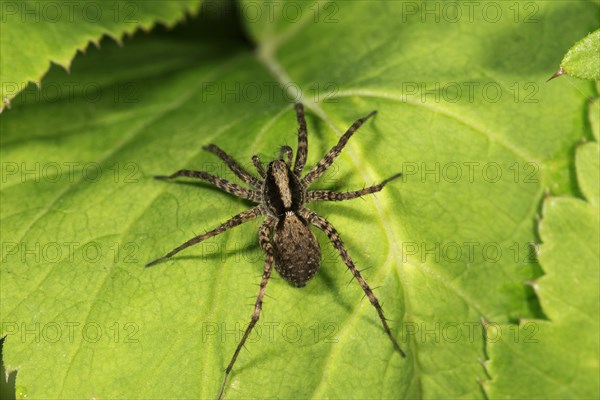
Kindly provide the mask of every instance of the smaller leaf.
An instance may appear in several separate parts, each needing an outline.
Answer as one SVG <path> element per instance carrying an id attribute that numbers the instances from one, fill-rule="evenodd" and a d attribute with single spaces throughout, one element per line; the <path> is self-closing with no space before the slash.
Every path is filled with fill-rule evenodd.
<path id="1" fill-rule="evenodd" d="M 569 75 L 577 78 L 599 80 L 600 78 L 600 28 L 575 44 L 567 53 L 562 60 L 560 68 L 549 80 L 562 75 Z"/>
<path id="2" fill-rule="evenodd" d="M 517 329 L 508 325 L 497 325 L 496 330 L 506 332 L 503 338 L 498 333 L 486 334 L 490 359 L 487 368 L 492 380 L 483 384 L 489 398 L 506 398 L 510 397 L 529 398 L 598 398 L 600 392 L 598 331 L 598 288 L 600 275 L 598 269 L 600 257 L 597 244 L 599 240 L 599 161 L 600 152 L 597 141 L 581 145 L 576 152 L 576 170 L 580 188 L 587 201 L 565 197 L 549 197 L 544 201 L 539 231 L 542 243 L 537 256 L 545 274 L 532 285 L 549 320 L 521 320 Z"/>
<path id="3" fill-rule="evenodd" d="M 576 167 L 579 172 L 578 177 L 579 185 L 584 196 L 590 203 L 597 206 L 600 199 L 600 161 L 598 157 L 599 152 L 598 147 L 598 139 L 600 127 L 600 98 L 596 97 L 589 105 L 589 115 L 591 128 L 596 142 L 586 143 L 580 146 L 576 155 Z"/>

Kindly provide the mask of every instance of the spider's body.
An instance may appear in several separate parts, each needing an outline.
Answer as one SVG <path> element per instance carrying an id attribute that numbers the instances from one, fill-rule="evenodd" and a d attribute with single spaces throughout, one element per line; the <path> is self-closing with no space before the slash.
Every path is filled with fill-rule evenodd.
<path id="1" fill-rule="evenodd" d="M 270 214 L 276 221 L 272 241 L 274 253 L 275 269 L 289 283 L 297 287 L 303 287 L 316 273 L 320 265 L 321 257 L 321 251 L 319 245 L 306 220 L 300 215 L 304 208 L 304 200 L 307 192 L 302 183 L 293 173 L 289 166 L 283 160 L 277 160 L 270 163 L 267 169 L 262 192 Z"/>
<path id="2" fill-rule="evenodd" d="M 326 190 L 307 190 L 311 183 L 318 179 L 334 161 L 354 133 L 375 111 L 356 121 L 320 161 L 302 176 L 307 157 L 307 132 L 303 106 L 296 103 L 298 125 L 298 147 L 294 164 L 292 166 L 293 150 L 288 146 L 282 146 L 279 158 L 269 163 L 265 171 L 257 155 L 252 158 L 260 179 L 250 174 L 226 153 L 215 145 L 210 145 L 204 148 L 220 157 L 238 177 L 252 188 L 247 188 L 202 171 L 181 170 L 169 176 L 161 176 L 156 178 L 170 179 L 182 176 L 202 179 L 233 195 L 255 202 L 256 206 L 233 217 L 213 230 L 193 238 L 171 251 L 166 255 L 148 264 L 150 266 L 167 259 L 186 248 L 260 216 L 265 217 L 258 234 L 260 245 L 266 255 L 263 275 L 251 320 L 227 368 L 219 397 L 222 397 L 226 382 L 240 351 L 259 318 L 265 291 L 273 266 L 286 281 L 297 287 L 303 287 L 316 273 L 320 265 L 321 251 L 318 243 L 310 228 L 311 224 L 325 233 L 377 311 L 385 331 L 397 351 L 404 357 L 403 352 L 390 330 L 378 300 L 354 264 L 336 230 L 327 220 L 304 206 L 311 201 L 340 201 L 352 199 L 380 191 L 387 183 L 402 174 L 396 174 L 379 184 L 355 191 L 341 192 Z"/>

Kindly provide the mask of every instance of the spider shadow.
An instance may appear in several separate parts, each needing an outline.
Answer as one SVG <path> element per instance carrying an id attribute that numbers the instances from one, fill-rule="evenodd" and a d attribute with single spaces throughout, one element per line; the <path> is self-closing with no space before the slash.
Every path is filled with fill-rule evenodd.
<path id="1" fill-rule="evenodd" d="M 197 264 L 213 263 L 218 262 L 218 267 L 222 267 L 227 265 L 243 263 L 253 265 L 257 259 L 256 253 L 259 247 L 257 243 L 247 241 L 243 242 L 227 240 L 220 240 L 220 235 L 216 235 L 211 241 L 205 241 L 190 247 L 191 249 L 196 248 L 196 252 L 200 252 L 200 254 L 188 255 L 184 254 L 180 255 L 176 255 L 164 261 L 193 261 Z"/>
<path id="2" fill-rule="evenodd" d="M 337 168 L 335 163 L 324 172 L 322 176 L 312 183 L 307 190 L 309 191 L 314 190 L 332 190 L 337 191 L 346 190 L 345 182 L 353 175 L 351 171 L 345 171 L 340 173 Z M 354 190 L 353 188 L 348 190 Z"/>
<path id="3" fill-rule="evenodd" d="M 327 293 L 332 294 L 339 292 L 340 286 L 334 279 L 333 275 L 337 271 L 331 271 L 332 263 L 328 263 L 328 265 L 322 265 L 318 273 L 316 279 L 319 283 L 324 284 L 327 288 Z M 349 302 L 344 300 L 339 296 L 330 296 L 330 299 L 335 302 L 340 306 L 348 313 L 352 312 L 352 306 Z"/>
<path id="4" fill-rule="evenodd" d="M 351 220 L 368 221 L 369 217 L 370 217 L 368 213 L 357 207 L 352 205 L 330 204 L 334 202 L 313 202 L 309 208 L 312 211 L 329 220 L 329 216 L 344 216 L 346 219 Z M 340 234 L 347 238 L 349 235 L 342 232 Z M 361 201 L 359 198 L 354 201 Z M 335 222 L 328 221 L 333 224 Z M 316 231 L 320 232 L 322 231 L 318 230 Z"/>
<path id="5" fill-rule="evenodd" d="M 233 194 L 224 191 L 208 183 L 200 181 L 181 181 L 171 180 L 173 181 L 168 183 L 173 183 L 178 185 L 194 187 L 195 188 L 200 189 L 205 192 L 209 191 L 215 193 L 223 194 L 230 199 L 232 199 L 238 203 L 248 207 L 248 208 L 252 207 L 256 205 L 253 201 L 239 197 Z M 232 214 L 227 217 L 224 217 L 228 220 L 237 214 Z M 164 181 L 172 181 L 168 179 Z"/>
<path id="6" fill-rule="evenodd" d="M 319 271 L 318 280 L 324 283 L 327 287 L 329 293 L 335 294 L 339 293 L 342 289 L 346 290 L 350 290 L 349 287 L 354 286 L 357 291 L 363 295 L 358 302 L 351 302 L 343 299 L 342 296 L 332 295 L 330 300 L 335 302 L 345 310 L 347 314 L 344 318 L 350 318 L 351 314 L 359 307 L 361 307 L 363 302 L 367 301 L 368 305 L 366 307 L 370 309 L 370 311 L 366 310 L 359 316 L 360 320 L 369 324 L 374 328 L 383 330 L 381 322 L 377 315 L 376 309 L 371 304 L 364 294 L 363 290 L 355 279 L 350 280 L 351 274 L 346 274 L 349 278 L 347 284 L 343 283 L 340 285 L 332 276 L 333 273 L 338 273 L 338 271 L 331 272 L 328 268 L 323 268 L 323 271 Z M 381 298 L 377 296 L 381 304 Z M 369 279 L 364 278 L 368 283 Z M 353 295 L 350 294 L 347 296 L 351 297 Z M 372 286 L 371 289 L 375 290 Z"/>
<path id="7" fill-rule="evenodd" d="M 312 113 L 305 114 L 305 117 L 307 122 L 308 130 L 309 147 L 308 150 L 309 155 L 312 154 L 318 154 L 325 155 L 330 149 L 340 138 L 333 139 L 328 139 L 325 132 L 329 130 L 329 127 L 326 122 Z M 308 161 L 307 167 L 312 167 Z M 295 134 L 296 138 L 297 134 Z"/>
<path id="8" fill-rule="evenodd" d="M 324 234 L 318 236 L 322 239 L 319 241 L 322 252 L 322 260 L 321 267 L 317 275 L 316 280 L 327 287 L 327 293 L 333 294 L 348 290 L 353 290 L 349 287 L 354 287 L 355 290 L 362 295 L 358 302 L 354 302 L 349 300 L 345 300 L 346 296 L 331 295 L 328 301 L 332 301 L 344 309 L 348 315 L 352 314 L 366 300 L 368 304 L 367 307 L 372 309 L 372 313 L 365 311 L 359 318 L 363 321 L 370 324 L 378 329 L 382 329 L 381 322 L 377 317 L 376 309 L 370 304 L 358 282 L 353 277 L 350 271 L 341 259 L 338 253 L 333 247 L 330 242 Z M 351 254 L 353 249 L 360 249 L 360 242 L 349 237 L 344 240 L 345 246 Z M 358 269 L 362 271 L 371 269 L 373 265 L 361 265 L 354 259 Z M 364 217 L 364 213 L 357 210 L 352 210 L 345 215 L 355 213 L 350 218 L 354 220 L 358 214 Z M 376 289 L 369 283 L 370 279 L 368 272 L 362 273 L 363 277 L 374 291 Z M 352 298 L 352 294 L 348 291 L 348 298 Z M 347 277 L 347 279 L 340 278 L 340 276 Z"/>
<path id="9" fill-rule="evenodd" d="M 262 370 L 264 370 L 266 366 L 271 365 L 271 361 L 278 360 L 281 356 L 280 354 L 269 350 L 268 348 L 261 352 L 260 357 L 255 357 L 252 351 L 248 349 L 248 346 L 244 346 L 245 353 L 251 355 L 251 357 L 247 357 L 247 362 L 239 366 L 240 367 L 236 366 L 233 371 L 239 374 L 248 369 L 251 371 L 257 367 L 261 367 L 262 363 Z M 224 359 L 222 360 L 224 361 L 223 366 L 230 362 L 226 352 Z M 242 354 L 240 352 L 240 357 Z"/>
<path id="10" fill-rule="evenodd" d="M 329 292 L 333 294 L 332 299 L 338 304 L 343 307 L 347 314 L 344 318 L 348 320 L 352 318 L 351 314 L 360 307 L 366 307 L 366 309 L 360 311 L 359 319 L 368 324 L 376 330 L 380 330 L 382 334 L 385 334 L 381 321 L 377 315 L 377 311 L 369 301 L 355 278 L 346 285 L 335 285 L 331 276 L 326 276 L 324 279 L 327 286 L 328 286 Z M 358 302 L 351 303 L 347 301 L 341 300 L 344 296 L 344 295 L 353 285 L 356 286 L 358 292 L 362 293 L 363 295 Z M 392 307 L 387 307 L 381 306 L 384 310 L 387 322 L 393 322 L 394 320 L 390 318 L 387 318 L 393 309 Z M 383 304 L 381 298 L 376 294 L 380 304 Z M 397 333 L 391 325 L 393 335 Z M 367 305 L 362 306 L 366 300 Z M 364 278 L 368 283 L 369 279 Z M 371 289 L 375 290 L 371 285 Z M 347 296 L 352 296 L 351 294 Z"/>

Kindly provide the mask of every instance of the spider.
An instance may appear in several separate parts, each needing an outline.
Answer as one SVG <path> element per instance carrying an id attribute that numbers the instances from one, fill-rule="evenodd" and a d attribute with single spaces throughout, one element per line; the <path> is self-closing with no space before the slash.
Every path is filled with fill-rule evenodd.
<path id="1" fill-rule="evenodd" d="M 295 287 L 304 287 L 320 268 L 321 252 L 319 245 L 309 226 L 314 226 L 325 233 L 353 275 L 376 310 L 386 333 L 396 350 L 405 358 L 404 352 L 392 334 L 379 301 L 351 259 L 336 229 L 324 218 L 304 206 L 311 201 L 344 201 L 381 191 L 386 184 L 399 177 L 401 173 L 396 174 L 376 185 L 349 192 L 339 192 L 328 190 L 307 190 L 311 183 L 318 179 L 332 164 L 355 132 L 364 122 L 378 112 L 374 111 L 355 121 L 334 146 L 306 175 L 301 176 L 307 160 L 307 128 L 302 104 L 298 102 L 295 106 L 298 125 L 298 146 L 295 159 L 292 167 L 293 150 L 287 145 L 280 148 L 279 158 L 269 163 L 265 171 L 258 155 L 253 155 L 252 160 L 260 178 L 256 178 L 248 172 L 230 156 L 214 144 L 202 148 L 221 158 L 235 175 L 252 188 L 250 189 L 202 171 L 180 170 L 168 176 L 157 176 L 156 179 L 171 179 L 184 176 L 204 180 L 231 194 L 258 204 L 252 208 L 236 215 L 216 228 L 189 240 L 162 257 L 148 263 L 148 267 L 165 260 L 193 245 L 261 216 L 266 217 L 258 232 L 259 244 L 266 255 L 261 283 L 250 322 L 227 367 L 219 395 L 219 400 L 223 395 L 226 383 L 240 352 L 260 316 L 265 289 L 274 267 L 281 277 Z"/>

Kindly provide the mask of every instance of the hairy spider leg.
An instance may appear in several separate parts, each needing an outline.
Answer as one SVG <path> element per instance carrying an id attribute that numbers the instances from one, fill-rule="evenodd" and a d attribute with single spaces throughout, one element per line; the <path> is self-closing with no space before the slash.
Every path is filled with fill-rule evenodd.
<path id="1" fill-rule="evenodd" d="M 291 168 L 291 166 L 293 155 L 293 151 L 291 147 L 287 145 L 283 145 L 280 149 L 279 155 L 279 159 L 284 161 L 284 156 L 285 156 L 287 160 L 285 161 L 288 168 Z"/>
<path id="2" fill-rule="evenodd" d="M 400 177 L 403 173 L 398 173 L 378 184 L 355 191 L 341 192 L 326 190 L 307 191 L 307 201 L 342 201 L 362 197 L 363 195 L 375 193 L 381 191 L 385 185 L 391 181 Z"/>
<path id="3" fill-rule="evenodd" d="M 376 309 L 382 323 L 385 331 L 396 349 L 403 357 L 407 357 L 394 337 L 388 325 L 381 306 L 377 298 L 374 294 L 372 290 L 362 276 L 347 252 L 342 240 L 334 227 L 327 220 L 313 212 L 305 208 L 303 214 L 307 221 L 325 233 L 341 257 L 344 262 L 358 282 L 371 303 Z"/>
<path id="4" fill-rule="evenodd" d="M 259 205 L 236 215 L 216 228 L 201 235 L 199 235 L 187 241 L 164 256 L 145 265 L 149 267 L 169 258 L 188 247 L 220 234 L 232 228 L 254 219 L 260 215 L 262 215 L 262 206 Z"/>
<path id="5" fill-rule="evenodd" d="M 258 189 L 262 187 L 263 182 L 255 177 L 253 176 L 230 156 L 216 145 L 212 144 L 207 145 L 209 146 L 202 146 L 203 149 L 212 153 L 216 155 L 223 160 L 230 170 L 243 181 L 248 184 Z"/>
<path id="6" fill-rule="evenodd" d="M 375 110 L 368 114 L 367 116 L 357 119 L 347 131 L 340 138 L 337 144 L 332 148 L 328 152 L 304 177 L 303 180 L 304 186 L 307 187 L 313 182 L 320 177 L 339 155 L 351 137 L 365 121 L 375 115 L 378 112 Z"/>
<path id="7" fill-rule="evenodd" d="M 274 259 L 274 253 L 270 238 L 271 232 L 276 221 L 274 218 L 267 218 L 260 227 L 258 236 L 260 246 L 266 254 L 263 274 L 258 294 L 252 315 L 251 320 L 228 365 L 218 398 L 221 399 L 223 395 L 229 374 L 230 374 L 241 350 L 255 325 L 259 319 L 262 308 L 262 304 L 265 293 L 266 287 L 272 271 Z"/>
<path id="8" fill-rule="evenodd" d="M 173 179 L 181 176 L 200 179 L 209 182 L 225 192 L 229 193 L 241 198 L 253 201 L 256 203 L 261 203 L 261 196 L 260 191 L 249 189 L 203 171 L 185 170 L 180 170 L 168 176 L 156 176 L 155 179 Z"/>
<path id="9" fill-rule="evenodd" d="M 304 106 L 300 103 L 296 103 L 295 108 L 297 117 L 297 121 L 299 126 L 298 131 L 298 144 L 295 162 L 293 172 L 296 176 L 300 178 L 303 170 L 305 166 L 307 159 L 308 148 L 307 129 L 304 112 Z"/>
<path id="10" fill-rule="evenodd" d="M 252 157 L 252 161 L 254 166 L 259 174 L 263 179 L 266 178 L 266 171 L 265 171 L 258 155 L 253 155 Z"/>

